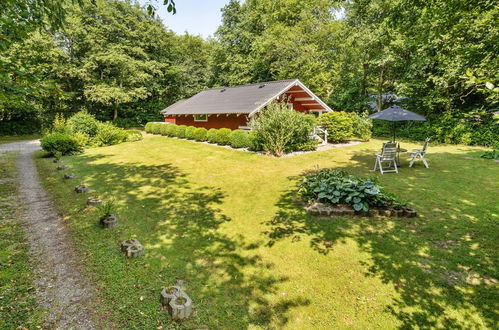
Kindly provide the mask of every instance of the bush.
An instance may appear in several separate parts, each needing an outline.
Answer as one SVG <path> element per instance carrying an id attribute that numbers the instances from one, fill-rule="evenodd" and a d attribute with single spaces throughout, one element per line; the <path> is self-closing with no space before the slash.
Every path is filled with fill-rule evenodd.
<path id="1" fill-rule="evenodd" d="M 248 138 L 249 150 L 254 151 L 262 151 L 263 149 L 263 147 L 258 139 L 257 135 L 255 131 L 250 131 L 248 135 Z"/>
<path id="2" fill-rule="evenodd" d="M 194 137 L 196 141 L 206 141 L 207 139 L 207 132 L 208 132 L 206 128 L 199 127 L 201 128 L 196 128 L 194 132 Z"/>
<path id="3" fill-rule="evenodd" d="M 153 122 L 149 122 L 145 125 L 144 129 L 146 132 L 147 133 L 152 133 L 152 127 L 154 123 Z"/>
<path id="4" fill-rule="evenodd" d="M 179 125 L 176 130 L 175 133 L 178 138 L 185 138 L 186 136 L 186 130 L 187 126 L 183 125 Z"/>
<path id="5" fill-rule="evenodd" d="M 41 145 L 42 149 L 48 152 L 52 155 L 55 155 L 55 153 L 59 153 L 63 155 L 67 155 L 72 154 L 79 153 L 83 151 L 83 147 L 76 138 L 66 133 L 60 133 L 56 132 L 45 136 L 41 139 Z"/>
<path id="6" fill-rule="evenodd" d="M 229 144 L 234 148 L 244 148 L 249 147 L 249 137 L 247 132 L 243 130 L 235 130 L 231 132 L 230 139 L 231 143 Z"/>
<path id="7" fill-rule="evenodd" d="M 315 125 L 315 118 L 311 115 L 305 115 L 288 108 L 286 104 L 282 103 L 271 103 L 266 109 L 261 112 L 257 118 L 252 119 L 250 125 L 255 133 L 252 144 L 261 146 L 267 152 L 276 156 L 281 156 L 286 152 L 295 151 L 297 146 L 309 141 Z"/>
<path id="8" fill-rule="evenodd" d="M 196 127 L 192 126 L 187 126 L 186 129 L 185 133 L 185 137 L 188 139 L 195 139 L 194 133 L 196 129 Z"/>
<path id="9" fill-rule="evenodd" d="M 67 122 L 67 121 L 61 113 L 59 113 L 55 115 L 54 120 L 52 124 L 52 132 L 65 133 L 71 133 L 68 127 Z"/>
<path id="10" fill-rule="evenodd" d="M 345 141 L 352 138 L 354 132 L 353 129 L 354 122 L 354 118 L 351 113 L 340 111 L 333 112 L 329 112 L 322 114 L 319 118 L 319 125 L 324 128 L 328 130 L 328 140 L 334 142 L 340 142 Z"/>
<path id="11" fill-rule="evenodd" d="M 168 124 L 164 126 L 166 126 L 166 130 L 165 131 L 167 136 L 171 137 L 175 137 L 176 135 L 177 125 L 173 124 Z"/>
<path id="12" fill-rule="evenodd" d="M 72 133 L 81 133 L 85 134 L 91 138 L 97 135 L 98 129 L 98 121 L 92 115 L 85 111 L 80 111 L 68 119 L 67 124 L 68 127 Z"/>
<path id="13" fill-rule="evenodd" d="M 371 138 L 373 125 L 372 120 L 362 116 L 356 113 L 352 113 L 353 118 L 353 120 L 354 118 L 352 130 L 353 128 L 353 137 L 357 138 L 362 141 L 367 141 Z"/>
<path id="14" fill-rule="evenodd" d="M 139 141 L 143 139 L 142 133 L 138 130 L 126 130 L 127 137 L 126 138 L 126 142 L 132 142 Z"/>
<path id="15" fill-rule="evenodd" d="M 334 204 L 349 204 L 357 211 L 367 211 L 371 206 L 386 207 L 390 206 L 397 207 L 405 206 L 405 203 L 400 201 L 392 194 L 388 193 L 372 179 L 365 179 L 350 175 L 346 171 L 331 169 L 323 169 L 321 170 L 313 171 L 307 174 L 299 185 L 299 194 L 307 201 L 316 201 Z"/>
<path id="16" fill-rule="evenodd" d="M 495 160 L 499 159 L 499 150 L 489 150 L 491 151 L 487 151 L 480 155 L 481 158 L 489 159 L 493 159 Z"/>
<path id="17" fill-rule="evenodd" d="M 152 122 L 150 128 L 150 133 L 155 134 L 161 134 L 161 130 L 164 125 L 166 125 L 161 122 Z"/>
<path id="18" fill-rule="evenodd" d="M 217 134 L 218 130 L 214 128 L 208 130 L 207 134 L 207 138 L 208 142 L 213 143 L 217 143 Z"/>
<path id="19" fill-rule="evenodd" d="M 231 141 L 230 136 L 232 132 L 233 131 L 227 128 L 222 128 L 218 130 L 216 134 L 216 143 L 220 145 L 230 145 L 231 143 Z"/>
<path id="20" fill-rule="evenodd" d="M 96 136 L 92 140 L 93 144 L 97 146 L 102 146 L 113 145 L 118 144 L 124 142 L 127 138 L 127 131 L 121 128 L 119 128 L 110 123 L 98 123 L 98 131 Z"/>

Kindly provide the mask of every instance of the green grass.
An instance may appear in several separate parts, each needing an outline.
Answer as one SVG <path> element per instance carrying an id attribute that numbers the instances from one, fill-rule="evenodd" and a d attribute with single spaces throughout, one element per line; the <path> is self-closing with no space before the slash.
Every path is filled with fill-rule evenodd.
<path id="1" fill-rule="evenodd" d="M 426 170 L 419 162 L 414 168 L 402 167 L 399 174 L 381 174 L 371 171 L 374 162 L 373 153 L 381 147 L 381 140 L 332 150 L 279 159 L 205 144 L 149 135 L 143 141 L 87 150 L 83 155 L 65 157 L 64 161 L 78 177 L 65 183 L 49 159 L 38 158 L 38 164 L 45 184 L 65 218 L 103 302 L 101 311 L 106 321 L 120 328 L 150 328 L 172 326 L 167 315 L 158 307 L 160 286 L 173 284 L 178 277 L 186 281 L 185 289 L 195 302 L 195 316 L 182 326 L 232 329 L 251 328 L 294 328 L 298 329 L 435 327 L 440 328 L 493 328 L 498 320 L 497 288 L 498 196 L 498 163 L 478 158 L 482 149 L 462 146 L 430 146 L 428 157 L 431 168 Z M 357 175 L 379 177 L 381 184 L 410 203 L 421 215 L 415 219 L 385 219 L 351 218 L 322 219 L 311 216 L 294 203 L 296 182 L 299 174 L 316 166 L 341 168 Z M 109 230 L 98 228 L 98 211 L 84 207 L 86 196 L 72 193 L 74 186 L 82 182 L 103 198 L 115 198 L 118 203 L 119 226 Z M 119 251 L 119 242 L 134 234 L 146 246 L 146 256 L 140 259 L 126 260 Z M 404 143 L 402 147 L 412 149 L 420 145 Z"/>
<path id="2" fill-rule="evenodd" d="M 6 136 L 0 136 L 0 144 L 10 143 L 15 142 L 26 140 L 30 140 L 39 139 L 41 135 L 37 134 L 32 134 L 30 135 L 26 135 Z"/>
<path id="3" fill-rule="evenodd" d="M 20 214 L 15 186 L 15 154 L 0 154 L 0 329 L 33 328 L 39 324 L 40 311 L 37 307 L 32 286 L 33 275 L 24 235 L 23 227 L 19 220 Z"/>

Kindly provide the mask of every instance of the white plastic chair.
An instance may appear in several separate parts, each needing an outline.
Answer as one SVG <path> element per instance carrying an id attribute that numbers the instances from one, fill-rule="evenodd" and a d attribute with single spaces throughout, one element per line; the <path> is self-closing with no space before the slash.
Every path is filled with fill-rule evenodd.
<path id="1" fill-rule="evenodd" d="M 422 149 L 413 149 L 413 151 L 408 153 L 408 155 L 412 157 L 411 161 L 410 162 L 409 167 L 412 167 L 414 163 L 417 159 L 421 159 L 424 164 L 426 168 L 429 168 L 428 164 L 425 158 L 425 154 L 427 150 L 430 140 L 430 138 L 427 138 L 424 144 Z"/>
<path id="2" fill-rule="evenodd" d="M 381 174 L 392 172 L 398 173 L 397 160 L 397 151 L 398 151 L 396 147 L 388 147 L 385 145 L 382 150 L 382 152 L 380 155 L 376 155 L 376 160 L 374 168 L 374 170 L 380 169 Z M 384 164 L 388 164 L 388 166 L 383 167 Z"/>

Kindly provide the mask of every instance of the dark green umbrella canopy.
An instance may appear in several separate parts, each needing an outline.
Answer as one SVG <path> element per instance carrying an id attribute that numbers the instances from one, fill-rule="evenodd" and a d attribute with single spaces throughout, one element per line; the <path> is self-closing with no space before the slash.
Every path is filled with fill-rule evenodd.
<path id="1" fill-rule="evenodd" d="M 395 141 L 395 122 L 402 121 L 426 121 L 425 117 L 416 113 L 406 110 L 397 105 L 393 105 L 386 109 L 368 116 L 368 118 L 373 119 L 384 120 L 393 122 L 393 141 Z"/>

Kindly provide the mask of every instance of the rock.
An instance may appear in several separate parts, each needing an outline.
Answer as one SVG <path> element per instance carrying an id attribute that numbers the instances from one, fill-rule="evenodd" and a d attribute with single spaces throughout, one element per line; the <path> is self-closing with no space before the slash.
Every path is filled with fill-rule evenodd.
<path id="1" fill-rule="evenodd" d="M 318 207 L 319 214 L 322 216 L 328 216 L 330 215 L 332 211 L 332 207 L 325 205 L 321 205 L 323 206 Z"/>
<path id="2" fill-rule="evenodd" d="M 343 208 L 343 215 L 346 216 L 354 216 L 355 214 L 355 213 L 354 209 L 348 208 L 344 207 L 346 208 Z"/>
<path id="3" fill-rule="evenodd" d="M 89 191 L 89 188 L 87 186 L 83 185 L 79 185 L 75 187 L 75 192 L 78 193 L 85 193 Z"/>
<path id="4" fill-rule="evenodd" d="M 173 299 L 171 299 L 168 305 L 168 311 L 173 320 L 181 321 L 187 319 L 191 316 L 192 312 L 192 300 L 184 291 L 180 291 L 179 295 Z"/>
<path id="5" fill-rule="evenodd" d="M 105 228 L 111 228 L 116 226 L 118 222 L 118 220 L 116 216 L 112 215 L 107 215 L 100 218 L 100 224 Z"/>
<path id="6" fill-rule="evenodd" d="M 99 197 L 93 196 L 87 198 L 87 205 L 94 206 L 102 204 L 102 200 Z"/>
<path id="7" fill-rule="evenodd" d="M 337 207 L 333 208 L 330 214 L 332 216 L 338 216 L 338 217 L 343 215 L 343 210 L 340 208 L 335 208 Z"/>
<path id="8" fill-rule="evenodd" d="M 404 213 L 404 209 L 396 209 L 396 216 L 400 218 L 400 217 L 404 217 L 405 211 Z"/>
<path id="9" fill-rule="evenodd" d="M 168 287 L 163 287 L 161 292 L 160 295 L 160 301 L 163 306 L 168 306 L 171 300 L 179 296 L 179 295 L 182 290 L 179 286 L 172 286 Z"/>
<path id="10" fill-rule="evenodd" d="M 379 215 L 379 210 L 374 208 L 370 208 L 368 212 L 368 216 L 373 217 L 378 217 Z"/>
<path id="11" fill-rule="evenodd" d="M 64 179 L 72 179 L 76 177 L 77 176 L 73 173 L 67 173 L 65 174 L 64 175 Z"/>
<path id="12" fill-rule="evenodd" d="M 58 170 L 66 170 L 68 167 L 65 165 L 60 165 L 55 168 Z"/>
<path id="13" fill-rule="evenodd" d="M 137 239 L 133 238 L 126 240 L 121 243 L 121 250 L 122 252 L 126 252 L 128 248 L 129 247 L 135 245 L 140 245 L 140 243 Z"/>
<path id="14" fill-rule="evenodd" d="M 54 158 L 53 163 L 59 163 L 63 161 L 59 159 L 55 159 Z"/>

